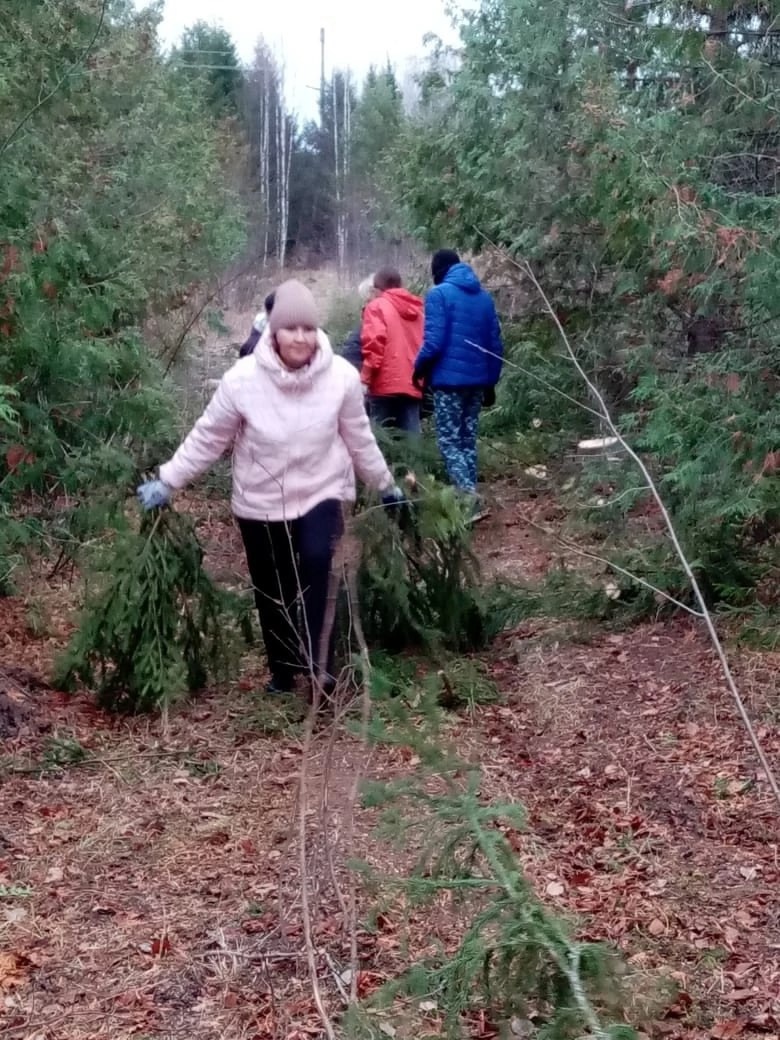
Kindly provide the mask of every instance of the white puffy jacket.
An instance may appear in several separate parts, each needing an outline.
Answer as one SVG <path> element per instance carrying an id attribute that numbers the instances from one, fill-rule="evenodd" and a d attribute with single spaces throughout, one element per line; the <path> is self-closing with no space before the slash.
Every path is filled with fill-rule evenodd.
<path id="1" fill-rule="evenodd" d="M 299 518 L 325 499 L 355 501 L 355 472 L 370 487 L 381 492 L 391 487 L 394 481 L 375 439 L 365 410 L 359 374 L 351 364 L 334 354 L 326 334 L 318 332 L 318 349 L 307 368 L 291 372 L 283 366 L 272 346 L 269 329 L 265 330 L 253 354 L 238 360 L 224 375 L 205 411 L 170 461 L 160 467 L 160 479 L 173 489 L 183 488 L 210 467 L 232 445 L 232 510 L 240 518 L 274 521 Z"/>

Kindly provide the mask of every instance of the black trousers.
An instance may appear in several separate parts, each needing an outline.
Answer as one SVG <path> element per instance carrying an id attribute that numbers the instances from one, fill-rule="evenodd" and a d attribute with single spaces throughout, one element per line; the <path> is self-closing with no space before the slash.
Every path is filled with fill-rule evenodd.
<path id="1" fill-rule="evenodd" d="M 329 675 L 332 669 L 334 626 L 324 633 L 329 601 L 329 592 L 334 551 L 343 531 L 342 502 L 327 499 L 302 517 L 289 521 L 267 522 L 237 518 L 244 544 L 271 675 L 278 688 L 291 689 L 296 674 L 313 672 L 317 676 Z"/>
<path id="2" fill-rule="evenodd" d="M 421 407 L 419 399 L 403 394 L 396 394 L 383 396 L 372 396 L 369 400 L 371 418 L 379 426 L 412 434 L 417 434 L 421 433 L 420 422 Z"/>

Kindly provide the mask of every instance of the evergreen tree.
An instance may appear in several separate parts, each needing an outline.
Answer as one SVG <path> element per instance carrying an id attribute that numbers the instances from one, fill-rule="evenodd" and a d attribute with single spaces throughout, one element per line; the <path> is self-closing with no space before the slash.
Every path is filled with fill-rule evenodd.
<path id="1" fill-rule="evenodd" d="M 353 168 L 355 176 L 365 182 L 376 184 L 378 167 L 387 152 L 393 145 L 401 129 L 403 118 L 403 101 L 393 67 L 389 64 L 379 72 L 372 67 L 368 73 L 356 106 L 353 143 Z"/>
<path id="2" fill-rule="evenodd" d="M 354 88 L 348 73 L 336 69 L 330 81 L 324 82 L 320 102 L 319 123 L 310 122 L 305 126 L 292 160 L 290 192 L 291 232 L 298 250 L 306 250 L 315 257 L 334 258 L 340 256 L 340 241 L 343 247 L 348 231 L 345 224 L 346 202 L 350 183 L 352 120 L 356 102 Z"/>
<path id="3" fill-rule="evenodd" d="M 461 20 L 462 48 L 458 63 L 437 61 L 425 78 L 421 108 L 401 133 L 389 184 L 410 227 L 432 247 L 446 243 L 479 250 L 494 242 L 518 262 L 530 261 L 589 369 L 617 407 L 634 401 L 633 427 L 665 475 L 666 494 L 712 597 L 738 598 L 766 568 L 767 541 L 777 530 L 780 509 L 775 480 L 778 415 L 771 376 L 778 368 L 780 245 L 777 112 L 780 108 L 779 34 L 766 4 L 733 2 L 596 5 L 570 0 L 484 0 Z M 630 509 L 638 495 L 630 492 L 623 504 Z"/>
<path id="4" fill-rule="evenodd" d="M 14 422 L 0 425 L 0 455 L 7 467 L 0 485 L 0 502 L 12 518 L 24 506 L 25 523 L 14 529 L 13 542 L 50 518 L 55 497 L 68 505 L 54 514 L 57 530 L 79 533 L 105 521 L 103 498 L 120 503 L 138 472 L 175 434 L 160 368 L 139 332 L 144 317 L 179 304 L 193 282 L 224 268 L 241 241 L 240 215 L 233 195 L 224 185 L 224 140 L 196 86 L 174 74 L 161 55 L 157 39 L 159 12 L 112 4 L 105 14 L 99 4 L 70 0 L 54 5 L 11 4 L 0 29 L 8 73 L 0 101 L 0 384 L 13 389 Z M 0 553 L 13 554 L 8 541 Z"/>
<path id="5" fill-rule="evenodd" d="M 235 44 L 229 33 L 222 28 L 200 20 L 184 31 L 179 45 L 174 49 L 171 60 L 175 68 L 189 67 L 188 75 L 203 83 L 208 102 L 218 116 L 238 114 L 239 104 L 244 78 Z"/>

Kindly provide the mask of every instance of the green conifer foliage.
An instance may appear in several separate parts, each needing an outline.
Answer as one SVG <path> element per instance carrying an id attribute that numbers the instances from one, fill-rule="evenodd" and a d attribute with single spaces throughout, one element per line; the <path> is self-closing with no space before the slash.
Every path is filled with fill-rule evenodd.
<path id="1" fill-rule="evenodd" d="M 139 531 L 120 534 L 103 562 L 101 579 L 88 597 L 81 621 L 59 666 L 56 682 L 67 690 L 79 679 L 97 693 L 98 703 L 109 710 L 133 713 L 161 710 L 191 691 L 202 688 L 209 679 L 222 677 L 236 647 L 237 625 L 248 641 L 252 634 L 249 610 L 235 596 L 215 586 L 202 568 L 203 552 L 189 520 L 170 509 L 143 515 Z"/>

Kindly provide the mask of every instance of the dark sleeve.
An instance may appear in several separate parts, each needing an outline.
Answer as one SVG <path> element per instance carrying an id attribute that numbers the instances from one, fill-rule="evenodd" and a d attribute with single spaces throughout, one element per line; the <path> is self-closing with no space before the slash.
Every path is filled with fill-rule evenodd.
<path id="1" fill-rule="evenodd" d="M 424 321 L 424 337 L 422 346 L 416 358 L 415 368 L 422 371 L 426 368 L 430 369 L 444 351 L 447 327 L 445 301 L 443 293 L 438 286 L 428 292 L 425 302 Z"/>
<path id="2" fill-rule="evenodd" d="M 239 353 L 239 357 L 245 357 L 253 352 L 260 338 L 260 332 L 253 328 L 249 336 L 240 349 Z"/>
<path id="3" fill-rule="evenodd" d="M 342 348 L 342 356 L 359 371 L 362 369 L 363 359 L 361 341 L 361 328 L 359 327 L 351 332 L 345 341 Z"/>
<path id="4" fill-rule="evenodd" d="M 488 366 L 490 374 L 490 385 L 494 386 L 499 380 L 502 371 L 504 348 L 499 319 L 494 303 L 491 298 L 490 331 L 489 341 L 491 354 L 488 358 Z"/>

